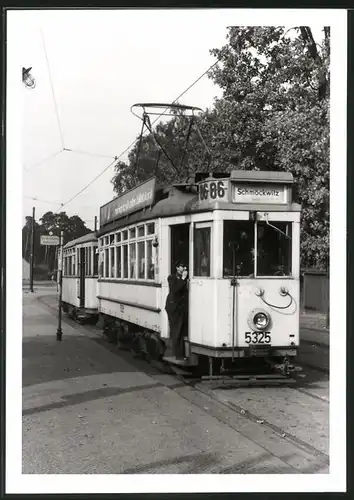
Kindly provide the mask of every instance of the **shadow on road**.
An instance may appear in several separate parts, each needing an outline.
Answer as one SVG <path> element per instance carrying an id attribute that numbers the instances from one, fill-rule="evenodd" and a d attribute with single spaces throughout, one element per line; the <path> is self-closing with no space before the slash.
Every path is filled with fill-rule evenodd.
<path id="1" fill-rule="evenodd" d="M 75 377 L 80 377 L 107 373 L 124 372 L 136 372 L 138 369 L 118 355 L 107 355 L 107 349 L 97 348 L 97 344 L 89 338 L 83 335 L 69 335 L 63 336 L 62 342 L 57 342 L 55 335 L 42 335 L 37 337 L 28 337 L 23 339 L 23 385 L 24 387 L 36 384 L 58 380 L 63 380 Z"/>

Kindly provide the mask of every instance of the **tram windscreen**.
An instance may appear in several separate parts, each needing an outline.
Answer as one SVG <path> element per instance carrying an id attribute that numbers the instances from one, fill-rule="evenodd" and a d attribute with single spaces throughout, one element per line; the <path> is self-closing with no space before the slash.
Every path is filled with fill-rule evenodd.
<path id="1" fill-rule="evenodd" d="M 224 221 L 224 236 L 223 259 L 223 276 L 226 277 L 233 276 L 234 274 L 238 276 L 249 277 L 253 276 L 254 270 L 254 262 L 253 258 L 254 250 L 254 223 L 249 221 Z"/>
<path id="2" fill-rule="evenodd" d="M 257 225 L 257 276 L 287 276 L 291 275 L 291 250 L 292 244 L 291 223 L 287 222 L 272 222 L 269 224 L 260 221 Z"/>
<path id="3" fill-rule="evenodd" d="M 229 277 L 235 275 L 241 277 L 268 276 L 287 276 L 291 275 L 291 262 L 292 256 L 291 251 L 292 225 L 288 222 L 272 222 L 268 224 L 264 222 L 258 222 L 257 227 L 257 269 L 255 269 L 255 263 L 254 259 L 255 249 L 254 232 L 255 234 L 255 224 L 250 221 L 224 221 L 223 269 L 223 277 Z"/>

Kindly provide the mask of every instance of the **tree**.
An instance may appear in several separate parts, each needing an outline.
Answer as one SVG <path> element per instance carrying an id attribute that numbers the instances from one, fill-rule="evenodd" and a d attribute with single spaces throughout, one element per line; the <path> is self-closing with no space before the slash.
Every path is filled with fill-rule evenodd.
<path id="1" fill-rule="evenodd" d="M 55 235 L 59 236 L 62 229 L 64 232 L 64 244 L 72 240 L 91 232 L 86 226 L 83 220 L 77 215 L 69 217 L 64 211 L 57 214 L 49 211 L 40 218 L 39 223 L 35 222 L 34 257 L 34 267 L 45 268 L 48 272 L 53 272 L 55 268 L 56 256 L 56 247 L 41 245 L 40 240 L 41 235 L 51 232 Z M 22 256 L 28 261 L 30 260 L 32 231 L 32 217 L 27 216 L 25 225 L 22 230 Z"/>
<path id="2" fill-rule="evenodd" d="M 60 231 L 63 230 L 64 232 L 64 243 L 72 240 L 91 232 L 86 226 L 83 220 L 77 215 L 69 217 L 66 212 L 54 213 L 50 211 L 45 213 L 40 220 L 42 226 L 47 233 L 51 231 L 56 235 L 60 235 Z"/>
<path id="3" fill-rule="evenodd" d="M 212 49 L 211 53 L 218 58 L 218 63 L 210 73 L 210 77 L 223 91 L 223 97 L 215 101 L 213 108 L 205 112 L 199 124 L 202 134 L 210 152 L 207 155 L 198 134 L 194 130 L 189 137 L 189 144 L 182 167 L 177 175 L 165 157 L 161 152 L 158 168 L 153 167 L 157 149 L 151 135 L 143 138 L 140 149 L 143 159 L 136 161 L 138 145 L 133 148 L 127 162 L 118 164 L 113 182 L 115 191 L 119 194 L 152 175 L 155 168 L 158 182 L 180 180 L 196 171 L 216 171 L 227 172 L 235 168 L 232 162 L 233 157 L 239 157 L 239 168 L 249 170 L 278 170 L 291 172 L 294 176 L 296 186 L 295 199 L 303 205 L 301 224 L 301 257 L 303 266 L 327 267 L 329 262 L 329 104 L 330 82 L 329 72 L 330 42 L 329 27 L 323 30 L 324 37 L 320 44 L 316 44 L 309 27 L 296 27 L 286 31 L 284 27 L 229 27 L 227 37 L 227 44 L 219 49 Z M 187 133 L 176 134 L 183 126 L 181 117 L 175 117 L 168 122 L 157 127 L 157 136 L 173 160 L 180 159 Z"/>
<path id="4" fill-rule="evenodd" d="M 230 129 L 234 135 L 233 145 L 241 157 L 240 168 L 265 170 L 269 169 L 289 171 L 293 173 L 297 187 L 296 194 L 297 200 L 303 205 L 301 247 L 302 265 L 309 266 L 327 267 L 329 262 L 329 95 L 330 88 L 329 67 L 330 48 L 329 28 L 324 28 L 324 37 L 322 43 L 316 45 L 309 27 L 301 27 L 292 29 L 294 37 L 290 39 L 288 31 L 281 27 L 261 28 L 257 27 L 241 28 L 231 27 L 228 34 L 228 44 L 220 49 L 215 49 L 211 51 L 220 61 L 213 71 L 211 77 L 223 90 L 223 99 L 219 106 L 227 124 L 220 132 L 223 139 L 230 140 Z"/>

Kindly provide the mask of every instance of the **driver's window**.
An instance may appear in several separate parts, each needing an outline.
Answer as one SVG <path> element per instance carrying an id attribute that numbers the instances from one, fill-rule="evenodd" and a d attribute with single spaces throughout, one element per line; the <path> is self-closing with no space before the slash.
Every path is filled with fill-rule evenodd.
<path id="1" fill-rule="evenodd" d="M 271 222 L 269 225 L 264 222 L 258 222 L 257 227 L 257 276 L 287 276 L 291 275 L 292 239 L 292 224 L 289 222 Z"/>

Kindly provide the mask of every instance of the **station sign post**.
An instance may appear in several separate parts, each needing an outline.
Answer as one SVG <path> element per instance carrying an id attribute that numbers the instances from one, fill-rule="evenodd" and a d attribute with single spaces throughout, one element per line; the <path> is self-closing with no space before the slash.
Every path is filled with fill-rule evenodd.
<path id="1" fill-rule="evenodd" d="M 40 240 L 41 245 L 48 246 L 56 246 L 60 245 L 60 240 L 59 236 L 49 235 L 41 235 Z"/>

